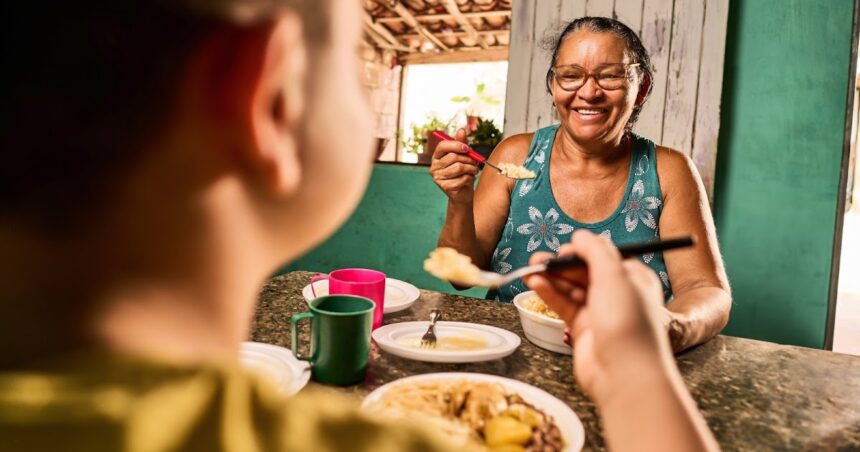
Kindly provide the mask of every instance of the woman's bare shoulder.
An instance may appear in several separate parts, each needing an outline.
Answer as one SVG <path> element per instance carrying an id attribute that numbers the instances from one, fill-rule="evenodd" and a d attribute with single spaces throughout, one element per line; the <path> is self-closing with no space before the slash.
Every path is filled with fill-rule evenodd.
<path id="1" fill-rule="evenodd" d="M 495 164 L 502 162 L 514 163 L 521 165 L 525 161 L 534 133 L 523 133 L 516 134 L 506 138 L 501 142 L 497 146 L 490 156 L 489 161 Z"/>
<path id="2" fill-rule="evenodd" d="M 680 151 L 670 148 L 662 146 L 656 146 L 656 167 L 661 186 L 664 196 L 671 193 L 676 190 L 685 190 L 696 189 L 701 183 L 701 179 L 697 169 L 691 158 L 686 154 Z"/>

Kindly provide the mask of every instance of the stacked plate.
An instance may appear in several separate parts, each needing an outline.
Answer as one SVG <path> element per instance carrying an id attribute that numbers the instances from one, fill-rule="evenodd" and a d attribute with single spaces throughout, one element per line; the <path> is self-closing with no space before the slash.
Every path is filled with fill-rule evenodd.
<path id="1" fill-rule="evenodd" d="M 384 313 L 387 314 L 401 311 L 410 308 L 420 296 L 420 292 L 415 286 L 403 281 L 391 278 L 386 278 L 386 283 L 384 307 Z M 326 280 L 320 280 L 313 283 L 313 290 L 310 284 L 304 287 L 302 291 L 303 296 L 308 302 L 317 297 L 324 296 L 329 294 L 329 282 Z M 316 297 L 314 295 L 315 291 Z"/>
<path id="2" fill-rule="evenodd" d="M 255 342 L 242 342 L 240 350 L 240 361 L 243 366 L 250 371 L 260 375 L 268 380 L 280 389 L 281 393 L 287 396 L 294 395 L 308 383 L 311 375 L 309 364 L 294 357 L 291 350 L 275 345 Z"/>

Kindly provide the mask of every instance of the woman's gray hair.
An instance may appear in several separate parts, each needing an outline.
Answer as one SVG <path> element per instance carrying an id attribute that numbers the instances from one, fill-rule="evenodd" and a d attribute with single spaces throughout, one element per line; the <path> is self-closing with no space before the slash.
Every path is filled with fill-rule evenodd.
<path id="1" fill-rule="evenodd" d="M 625 24 L 617 20 L 604 17 L 585 16 L 574 20 L 566 24 L 560 30 L 544 40 L 544 47 L 551 52 L 550 65 L 546 73 L 546 86 L 548 93 L 552 94 L 551 88 L 552 84 L 553 70 L 557 62 L 560 47 L 570 34 L 580 30 L 586 30 L 598 33 L 612 33 L 624 41 L 632 63 L 638 64 L 637 69 L 641 75 L 653 80 L 653 69 L 649 55 L 637 34 Z M 626 126 L 628 130 L 634 125 L 643 106 L 643 105 L 635 106 Z M 646 95 L 646 100 L 653 86 L 652 82 Z"/>

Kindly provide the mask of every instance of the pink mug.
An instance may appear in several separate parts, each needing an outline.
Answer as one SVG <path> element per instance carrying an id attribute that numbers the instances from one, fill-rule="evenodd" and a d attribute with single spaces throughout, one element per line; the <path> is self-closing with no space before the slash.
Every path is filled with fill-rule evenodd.
<path id="1" fill-rule="evenodd" d="M 315 298 L 317 297 L 314 286 L 314 282 L 325 279 L 329 281 L 329 295 L 354 295 L 368 298 L 375 303 L 372 328 L 375 329 L 381 326 L 383 318 L 386 280 L 386 275 L 376 270 L 353 268 L 335 270 L 328 274 L 319 274 L 311 277 L 311 288 Z"/>

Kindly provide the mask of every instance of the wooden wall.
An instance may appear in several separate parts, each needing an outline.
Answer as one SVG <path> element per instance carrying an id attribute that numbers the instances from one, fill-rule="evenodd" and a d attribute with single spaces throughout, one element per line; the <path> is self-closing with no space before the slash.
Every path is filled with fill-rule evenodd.
<path id="1" fill-rule="evenodd" d="M 545 88 L 545 73 L 549 64 L 549 52 L 542 47 L 542 41 L 563 23 L 585 15 L 613 17 L 625 23 L 638 33 L 650 54 L 654 68 L 654 89 L 641 114 L 635 131 L 659 144 L 685 152 L 692 157 L 699 169 L 708 191 L 712 192 L 719 126 L 722 77 L 729 0 L 517 0 L 513 5 L 508 81 L 504 130 L 506 136 L 536 129 L 557 122 L 556 114 Z"/>

